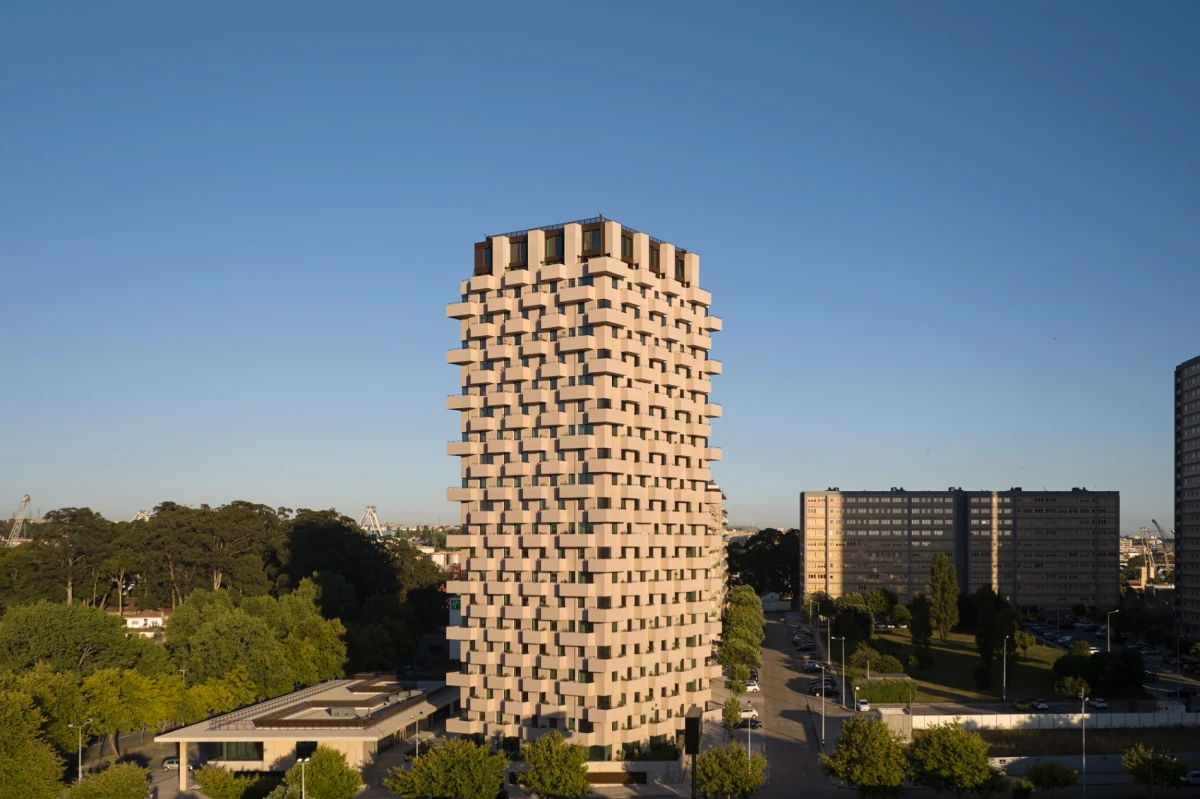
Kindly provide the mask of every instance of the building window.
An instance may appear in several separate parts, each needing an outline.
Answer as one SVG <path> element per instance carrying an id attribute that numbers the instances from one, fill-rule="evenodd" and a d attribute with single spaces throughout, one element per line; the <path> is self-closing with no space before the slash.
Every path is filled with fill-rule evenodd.
<path id="1" fill-rule="evenodd" d="M 623 235 L 621 239 L 621 257 L 624 259 L 632 260 L 633 256 L 633 242 L 632 237 Z"/>
<path id="2" fill-rule="evenodd" d="M 601 247 L 601 243 L 602 231 L 598 227 L 597 229 L 583 231 L 583 250 L 586 252 L 592 252 L 599 251 Z"/>
<path id="3" fill-rule="evenodd" d="M 650 268 L 653 272 L 660 273 L 660 262 L 659 258 L 660 254 L 659 249 L 657 245 L 652 245 L 650 249 Z"/>
<path id="4" fill-rule="evenodd" d="M 510 262 L 515 264 L 518 263 L 525 263 L 527 260 L 527 241 L 510 242 Z"/>
<path id="5" fill-rule="evenodd" d="M 675 275 L 675 279 L 678 281 L 683 282 L 685 273 L 684 268 L 684 259 L 680 258 L 676 258 Z"/>
<path id="6" fill-rule="evenodd" d="M 547 261 L 561 260 L 563 257 L 563 237 L 560 233 L 559 235 L 547 236 L 545 242 L 545 257 Z"/>

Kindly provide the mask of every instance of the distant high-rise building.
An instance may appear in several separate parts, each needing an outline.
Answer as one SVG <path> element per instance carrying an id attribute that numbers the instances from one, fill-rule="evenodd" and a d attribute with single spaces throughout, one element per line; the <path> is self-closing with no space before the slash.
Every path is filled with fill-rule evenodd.
<path id="1" fill-rule="evenodd" d="M 449 443 L 449 454 L 460 457 L 462 487 L 449 489 L 448 498 L 461 504 L 462 534 L 448 536 L 448 545 L 466 552 L 460 578 L 448 582 L 448 591 L 459 596 L 458 624 L 446 632 L 460 647 L 461 670 L 447 679 L 462 690 L 462 715 L 447 721 L 447 732 L 480 735 L 511 748 L 556 729 L 588 749 L 591 760 L 611 760 L 626 745 L 675 739 L 691 706 L 705 707 L 721 668 L 711 661 L 725 587 L 723 498 L 709 467 L 721 454 L 710 444 L 711 421 L 722 409 L 710 401 L 711 376 L 721 372 L 721 362 L 710 359 L 711 333 L 721 329 L 721 319 L 708 314 L 712 296 L 699 287 L 699 256 L 606 219 L 593 219 L 490 237 L 476 244 L 473 276 L 461 283 L 461 300 L 447 307 L 449 317 L 460 320 L 462 347 L 449 352 L 448 361 L 461 367 L 461 394 L 449 397 L 448 408 L 461 412 L 462 440 Z"/>
<path id="2" fill-rule="evenodd" d="M 987 585 L 1015 606 L 1065 609 L 1078 602 L 1103 608 L 1115 605 L 1119 597 L 1119 493 L 1074 489 L 1070 491 L 1026 491 L 1016 488 L 1006 491 L 907 491 L 898 488 L 887 491 L 814 491 L 801 494 L 801 575 L 805 593 L 823 591 L 835 598 L 850 592 L 866 593 L 877 588 L 888 589 L 908 603 L 915 593 L 927 591 L 932 559 L 944 553 L 956 567 L 961 593 L 972 593 Z"/>
<path id="3" fill-rule="evenodd" d="M 1176 608 L 1182 631 L 1190 635 L 1200 634 L 1200 356 L 1176 366 L 1175 372 L 1174 516 Z"/>

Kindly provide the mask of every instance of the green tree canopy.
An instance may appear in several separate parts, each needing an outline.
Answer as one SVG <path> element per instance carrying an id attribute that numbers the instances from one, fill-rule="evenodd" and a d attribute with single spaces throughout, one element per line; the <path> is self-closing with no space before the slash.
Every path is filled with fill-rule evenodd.
<path id="1" fill-rule="evenodd" d="M 862 797 L 888 795 L 898 792 L 906 773 L 907 763 L 899 737 L 881 722 L 865 716 L 855 716 L 845 721 L 832 757 L 822 754 L 819 758 L 822 769 L 828 776 L 856 789 Z"/>
<path id="2" fill-rule="evenodd" d="M 933 625 L 944 643 L 952 627 L 956 625 L 959 619 L 958 606 L 959 587 L 955 568 L 944 553 L 934 556 L 931 567 L 929 600 L 930 604 L 930 617 Z"/>
<path id="3" fill-rule="evenodd" d="M 885 588 L 878 588 L 871 591 L 866 595 L 865 599 L 867 607 L 872 611 L 876 618 L 885 618 L 898 603 L 898 598 L 895 593 Z"/>
<path id="4" fill-rule="evenodd" d="M 764 780 L 766 763 L 765 758 L 761 755 L 748 756 L 745 748 L 735 743 L 721 747 L 710 747 L 702 750 L 696 758 L 696 785 L 698 794 L 706 799 L 713 797 L 741 797 L 747 799 L 756 792 Z"/>
<path id="5" fill-rule="evenodd" d="M 740 721 L 741 715 L 741 709 L 739 701 L 736 697 L 731 696 L 726 699 L 723 706 L 723 718 L 725 726 L 730 730 Z"/>
<path id="6" fill-rule="evenodd" d="M 911 613 L 907 607 L 901 604 L 896 604 L 890 610 L 887 617 L 889 622 L 895 625 L 908 625 L 912 617 Z"/>
<path id="7" fill-rule="evenodd" d="M 63 764 L 51 745 L 43 739 L 41 728 L 44 720 L 30 696 L 18 691 L 0 690 L 0 799 L 55 799 L 61 787 L 59 780 L 63 771 Z"/>
<path id="8" fill-rule="evenodd" d="M 1178 787 L 1181 779 L 1190 769 L 1184 762 L 1146 747 L 1139 743 L 1126 750 L 1122 757 L 1122 764 L 1126 772 L 1136 781 L 1146 787 L 1148 792 L 1153 792 L 1153 786 L 1158 785 Z"/>
<path id="9" fill-rule="evenodd" d="M 384 783 L 386 788 L 406 799 L 494 799 L 502 787 L 509 760 L 502 753 L 490 754 L 487 748 L 466 739 L 451 739 L 427 749 L 419 756 L 410 758 L 411 769 L 393 768 Z"/>
<path id="10" fill-rule="evenodd" d="M 354 799 L 362 785 L 361 775 L 357 769 L 349 766 L 343 753 L 325 746 L 318 746 L 306 764 L 294 764 L 284 775 L 284 784 L 290 787 L 300 787 L 303 780 L 309 799 Z"/>
<path id="11" fill-rule="evenodd" d="M 88 776 L 71 788 L 67 793 L 67 799 L 149 799 L 151 793 L 148 770 L 133 763 L 114 763 L 99 773 Z"/>
<path id="12" fill-rule="evenodd" d="M 1053 796 L 1059 788 L 1068 788 L 1075 784 L 1079 773 L 1064 764 L 1053 762 L 1044 762 L 1032 766 L 1026 773 L 1026 777 L 1033 785 L 1042 790 L 1050 790 Z"/>
<path id="13" fill-rule="evenodd" d="M 955 721 L 928 728 L 915 738 L 910 748 L 911 775 L 914 782 L 938 791 L 951 790 L 959 797 L 988 783 L 992 776 L 992 769 L 988 756 L 988 746 L 978 733 L 966 730 Z"/>
<path id="14" fill-rule="evenodd" d="M 876 674 L 894 674 L 903 673 L 904 669 L 903 665 L 896 657 L 883 654 L 866 642 L 861 642 L 855 649 L 849 660 L 849 665 L 855 668 L 865 670 L 869 669 Z"/>
<path id="15" fill-rule="evenodd" d="M 216 766 L 206 765 L 194 774 L 197 785 L 209 799 L 249 799 L 263 794 L 264 778 L 252 775 L 242 775 Z"/>
<path id="16" fill-rule="evenodd" d="M 75 671 L 85 675 L 99 668 L 134 668 L 144 657 L 148 661 L 161 653 L 151 651 L 157 645 L 139 637 L 127 635 L 127 628 L 121 620 L 98 609 L 80 605 L 64 605 L 41 601 L 33 605 L 11 607 L 0 622 L 0 670 L 26 671 L 39 662 L 45 662 L 58 671 Z"/>
<path id="17" fill-rule="evenodd" d="M 1068 652 L 1069 655 L 1079 657 L 1089 657 L 1091 654 L 1090 650 L 1092 646 L 1086 641 L 1082 640 L 1078 640 L 1073 642 Z"/>
<path id="18" fill-rule="evenodd" d="M 592 789 L 587 777 L 587 751 L 581 746 L 567 743 L 558 731 L 543 735 L 523 748 L 522 755 L 529 768 L 517 776 L 518 782 L 525 791 L 542 799 L 580 799 Z"/>
<path id="19" fill-rule="evenodd" d="M 798 570 L 793 567 L 800 559 L 799 531 L 793 529 L 785 532 L 769 527 L 749 538 L 744 545 L 730 544 L 728 548 L 729 575 L 731 583 L 746 585 L 758 596 L 773 591 L 783 596 L 798 596 L 800 591 Z"/>
<path id="20" fill-rule="evenodd" d="M 874 618 L 867 606 L 863 605 L 849 605 L 839 610 L 833 621 L 833 631 L 836 636 L 846 638 L 847 650 L 854 649 L 859 643 L 869 639 L 874 631 Z"/>
<path id="21" fill-rule="evenodd" d="M 909 630 L 914 649 L 921 650 L 929 650 L 933 634 L 932 607 L 929 598 L 921 593 L 917 593 L 910 604 L 911 619 Z"/>

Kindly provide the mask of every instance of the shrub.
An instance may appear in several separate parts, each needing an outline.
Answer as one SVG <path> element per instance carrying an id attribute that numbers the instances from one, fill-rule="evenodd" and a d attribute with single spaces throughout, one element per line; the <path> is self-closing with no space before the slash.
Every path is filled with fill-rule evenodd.
<path id="1" fill-rule="evenodd" d="M 854 687 L 857 691 L 857 698 L 866 700 L 874 704 L 910 704 L 915 701 L 917 688 L 916 682 L 910 679 L 861 679 L 854 681 Z"/>
<path id="2" fill-rule="evenodd" d="M 1033 783 L 1027 779 L 1023 778 L 1019 778 L 1011 782 L 1010 787 L 1013 799 L 1028 799 L 1032 794 L 1035 787 Z"/>

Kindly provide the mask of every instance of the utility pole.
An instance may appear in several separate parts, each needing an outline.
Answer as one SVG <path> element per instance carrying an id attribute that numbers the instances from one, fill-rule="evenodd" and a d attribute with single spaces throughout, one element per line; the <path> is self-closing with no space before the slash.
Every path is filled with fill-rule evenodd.
<path id="1" fill-rule="evenodd" d="M 822 720 L 821 735 L 821 748 L 823 752 L 825 749 L 825 694 L 826 690 L 825 681 L 825 667 L 822 663 L 821 668 L 822 680 L 820 693 L 822 698 L 821 707 Z"/>
<path id="2" fill-rule="evenodd" d="M 1119 609 L 1115 609 L 1107 614 L 1106 623 L 1106 644 L 1107 652 L 1111 654 L 1111 618 L 1113 614 L 1119 613 Z"/>
<path id="3" fill-rule="evenodd" d="M 830 640 L 835 639 L 840 640 L 842 645 L 842 665 L 840 677 L 841 685 L 841 704 L 845 707 L 845 684 L 846 674 L 845 651 L 845 646 L 846 636 L 841 636 L 839 637 L 834 637 Z"/>

